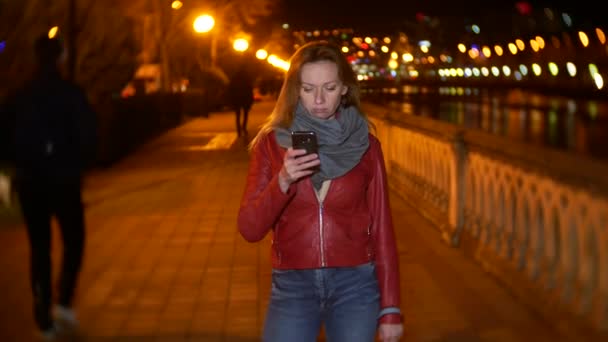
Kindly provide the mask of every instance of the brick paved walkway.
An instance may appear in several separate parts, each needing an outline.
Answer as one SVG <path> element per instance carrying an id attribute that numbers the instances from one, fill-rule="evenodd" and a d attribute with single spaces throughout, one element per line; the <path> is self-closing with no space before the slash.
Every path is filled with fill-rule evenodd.
<path id="1" fill-rule="evenodd" d="M 243 141 L 236 139 L 229 149 L 221 149 L 225 142 L 235 140 L 232 113 L 212 113 L 210 117 L 192 120 L 155 140 L 111 168 L 94 172 L 87 180 L 85 191 L 88 231 L 85 261 L 76 305 L 81 321 L 81 332 L 67 340 L 90 341 L 258 341 L 270 286 L 269 239 L 257 244 L 248 244 L 237 234 L 236 215 L 244 182 L 248 158 Z M 391 194 L 401 261 L 403 305 L 406 321 L 406 341 L 561 341 L 548 327 L 516 301 L 478 266 L 455 249 L 450 249 L 440 242 L 437 231 L 401 199 Z M 0 341 L 33 341 L 27 266 L 28 252 L 24 230 L 18 226 L 0 228 Z M 250 128 L 259 125 L 272 107 L 273 103 L 256 103 L 251 114 Z M 61 248 L 56 235 L 53 245 L 56 266 Z"/>

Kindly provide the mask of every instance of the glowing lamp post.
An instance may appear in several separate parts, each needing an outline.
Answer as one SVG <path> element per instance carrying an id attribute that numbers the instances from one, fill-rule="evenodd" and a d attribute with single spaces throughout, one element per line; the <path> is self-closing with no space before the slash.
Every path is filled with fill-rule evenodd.
<path id="1" fill-rule="evenodd" d="M 209 15 L 201 15 L 194 20 L 193 27 L 196 33 L 206 33 L 212 30 L 215 24 L 215 21 L 213 17 Z"/>
<path id="2" fill-rule="evenodd" d="M 208 33 L 214 28 L 215 24 L 215 19 L 211 16 L 207 14 L 198 16 L 193 23 L 193 28 L 195 32 L 200 33 Z M 216 51 L 216 39 L 215 35 L 212 35 L 211 40 L 211 67 L 215 67 Z"/>
<path id="3" fill-rule="evenodd" d="M 239 52 L 243 52 L 245 51 L 249 48 L 249 44 L 247 40 L 242 38 L 241 38 L 234 40 L 233 46 L 234 50 L 238 51 Z"/>
<path id="4" fill-rule="evenodd" d="M 268 53 L 267 51 L 263 49 L 259 49 L 256 53 L 256 58 L 263 60 L 267 58 L 268 57 Z"/>

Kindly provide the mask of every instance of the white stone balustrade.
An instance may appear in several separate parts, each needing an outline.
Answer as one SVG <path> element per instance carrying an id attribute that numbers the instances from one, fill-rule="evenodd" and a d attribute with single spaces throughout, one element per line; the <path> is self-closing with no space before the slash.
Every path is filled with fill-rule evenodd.
<path id="1" fill-rule="evenodd" d="M 446 242 L 464 249 L 475 257 L 484 268 L 499 278 L 515 292 L 549 318 L 557 322 L 566 318 L 575 320 L 577 327 L 602 332 L 608 331 L 608 164 L 565 153 L 511 141 L 484 132 L 471 130 L 439 121 L 400 114 L 380 106 L 365 104 L 364 109 L 376 127 L 376 133 L 383 146 L 391 186 L 436 224 Z"/>

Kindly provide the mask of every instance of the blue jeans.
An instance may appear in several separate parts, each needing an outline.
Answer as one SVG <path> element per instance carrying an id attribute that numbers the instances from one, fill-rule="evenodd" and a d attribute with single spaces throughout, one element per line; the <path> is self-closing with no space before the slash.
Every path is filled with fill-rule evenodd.
<path id="1" fill-rule="evenodd" d="M 263 337 L 263 342 L 316 342 L 322 324 L 324 325 L 327 342 L 369 342 L 374 341 L 377 325 L 377 317 L 380 308 L 379 299 L 379 290 L 374 265 L 369 263 L 354 267 L 301 270 L 273 270 L 271 295 L 265 322 Z"/>

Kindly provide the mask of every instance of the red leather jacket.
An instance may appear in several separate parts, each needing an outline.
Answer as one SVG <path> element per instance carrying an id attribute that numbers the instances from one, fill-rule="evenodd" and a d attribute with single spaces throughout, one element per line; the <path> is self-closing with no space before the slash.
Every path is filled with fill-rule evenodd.
<path id="1" fill-rule="evenodd" d="M 274 133 L 270 133 L 261 139 L 252 152 L 246 186 L 238 216 L 238 226 L 241 234 L 248 242 L 255 242 L 264 238 L 269 231 L 273 230 L 272 253 L 272 266 L 277 269 L 309 269 L 313 268 L 355 266 L 374 261 L 380 290 L 381 308 L 400 306 L 399 267 L 387 189 L 384 161 L 380 143 L 373 135 L 369 136 L 369 146 L 358 165 L 344 175 L 332 180 L 325 198 L 321 204 L 317 198 L 310 178 L 303 179 L 292 184 L 286 194 L 280 190 L 278 178 L 286 150 L 277 144 Z M 400 323 L 400 314 L 388 314 L 381 318 L 380 323 Z"/>

